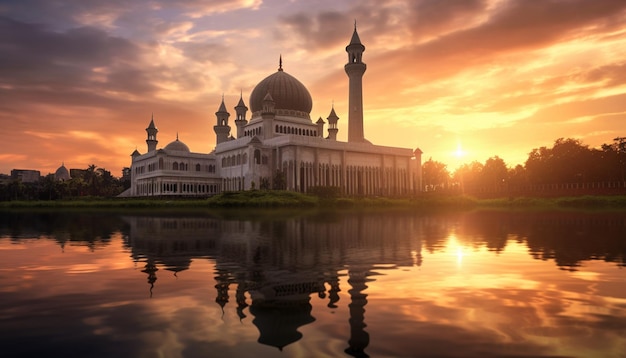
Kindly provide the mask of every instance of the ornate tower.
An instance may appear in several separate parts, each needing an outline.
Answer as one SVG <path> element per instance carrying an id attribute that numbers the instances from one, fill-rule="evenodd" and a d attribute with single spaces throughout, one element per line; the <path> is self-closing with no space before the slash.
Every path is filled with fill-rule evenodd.
<path id="1" fill-rule="evenodd" d="M 327 116 L 328 124 L 328 139 L 332 140 L 336 140 L 336 138 L 338 130 L 337 126 L 337 122 L 339 118 L 336 114 L 334 110 L 334 107 L 332 107 L 331 111 L 328 117 Z"/>
<path id="2" fill-rule="evenodd" d="M 320 116 L 316 123 L 317 127 L 317 136 L 323 138 L 323 131 L 325 122 L 323 120 Z"/>
<path id="3" fill-rule="evenodd" d="M 147 148 L 148 152 L 150 152 L 156 150 L 156 147 L 158 143 L 157 138 L 158 129 L 156 127 L 154 123 L 153 116 L 152 114 L 150 125 L 146 128 L 147 136 L 146 142 L 147 144 Z"/>
<path id="4" fill-rule="evenodd" d="M 346 48 L 349 58 L 349 62 L 343 67 L 349 78 L 349 106 L 348 129 L 348 142 L 366 142 L 364 135 L 363 116 L 362 76 L 366 70 L 366 64 L 362 62 L 362 55 L 365 49 L 364 45 L 361 44 L 357 31 L 355 22 L 354 31 L 350 43 Z"/>
<path id="5" fill-rule="evenodd" d="M 262 120 L 262 136 L 264 139 L 273 138 L 273 123 L 275 116 L 276 111 L 275 108 L 275 102 L 273 98 L 268 91 L 263 100 L 263 105 L 261 114 Z"/>
<path id="6" fill-rule="evenodd" d="M 219 144 L 228 140 L 230 132 L 230 127 L 228 124 L 228 119 L 230 115 L 227 111 L 224 102 L 224 98 L 222 98 L 221 104 L 218 110 L 215 114 L 217 119 L 217 124 L 213 127 L 216 134 L 216 144 Z"/>
<path id="7" fill-rule="evenodd" d="M 245 125 L 247 124 L 246 115 L 248 109 L 249 108 L 244 105 L 242 94 L 241 93 L 240 99 L 236 107 L 234 107 L 234 108 L 236 112 L 236 117 L 235 122 L 237 129 L 237 138 L 239 138 L 243 137 L 244 129 Z"/>

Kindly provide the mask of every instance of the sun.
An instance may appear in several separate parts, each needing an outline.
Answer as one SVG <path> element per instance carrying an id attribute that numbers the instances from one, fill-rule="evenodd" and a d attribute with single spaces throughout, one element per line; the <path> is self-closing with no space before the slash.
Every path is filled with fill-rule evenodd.
<path id="1" fill-rule="evenodd" d="M 454 155 L 457 159 L 461 159 L 461 158 L 465 157 L 466 153 L 467 152 L 463 150 L 461 144 L 459 143 L 458 142 L 456 151 L 454 151 Z"/>

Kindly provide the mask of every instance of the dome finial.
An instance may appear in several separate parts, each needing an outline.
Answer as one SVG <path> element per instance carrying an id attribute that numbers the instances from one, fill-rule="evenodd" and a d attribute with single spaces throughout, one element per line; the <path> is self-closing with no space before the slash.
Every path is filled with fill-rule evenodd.
<path id="1" fill-rule="evenodd" d="M 278 71 L 283 71 L 282 66 L 282 53 L 279 57 L 279 66 Z"/>
<path id="2" fill-rule="evenodd" d="M 179 135 L 177 130 L 176 137 L 176 141 L 179 141 Z"/>

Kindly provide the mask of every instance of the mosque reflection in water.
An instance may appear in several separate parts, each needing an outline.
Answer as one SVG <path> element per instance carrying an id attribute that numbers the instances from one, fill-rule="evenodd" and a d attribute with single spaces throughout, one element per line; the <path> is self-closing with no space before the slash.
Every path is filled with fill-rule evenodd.
<path id="1" fill-rule="evenodd" d="M 209 295 L 224 314 L 237 317 L 244 323 L 252 323 L 258 331 L 258 343 L 281 349 L 302 339 L 302 333 L 315 326 L 334 327 L 327 337 L 339 334 L 341 347 L 349 355 L 363 357 L 380 343 L 380 334 L 389 326 L 380 327 L 387 317 L 381 318 L 380 300 L 374 295 L 384 281 L 379 275 L 389 272 L 389 277 L 416 266 L 425 271 L 436 266 L 437 255 L 432 254 L 449 250 L 450 238 L 454 236 L 464 247 L 481 247 L 495 253 L 504 252 L 508 245 L 520 248 L 530 261 L 540 260 L 566 271 L 577 271 L 586 261 L 601 260 L 621 268 L 626 267 L 626 217 L 625 213 L 519 212 L 478 212 L 424 214 L 405 212 L 383 213 L 326 213 L 311 215 L 286 215 L 259 213 L 252 215 L 218 213 L 130 216 L 98 213 L 14 214 L 0 215 L 0 237 L 7 237 L 14 242 L 36 238 L 56 241 L 62 251 L 71 246 L 83 246 L 94 252 L 115 251 L 135 262 L 137 270 L 132 275 L 122 274 L 132 282 L 145 274 L 145 298 L 178 297 L 177 289 L 166 285 L 174 275 L 189 279 L 206 262 L 213 277 L 190 282 L 206 283 L 215 293 Z M 33 292 L 24 289 L 24 296 L 17 295 L 14 302 L 6 296 L 5 304 L 9 307 Z M 391 295 L 401 295 L 402 290 L 386 283 Z M 623 317 L 615 302 L 616 317 L 613 322 L 623 322 Z M 616 297 L 623 297 L 622 286 L 612 286 Z M 426 346 L 432 337 L 426 334 L 421 342 Z M 370 342 L 369 332 L 378 335 L 379 339 Z M 119 252 L 113 246 L 117 243 L 123 244 Z M 194 295 L 204 291 L 193 286 Z M 90 260 L 89 255 L 82 255 L 81 260 Z M 407 338 L 407 332 L 397 332 Z M 426 306 L 428 299 L 419 302 Z M 186 269 L 191 275 L 182 275 Z"/>
<path id="2" fill-rule="evenodd" d="M 226 220 L 222 218 L 192 217 L 123 217 L 129 225 L 127 244 L 134 260 L 144 264 L 151 295 L 158 280 L 158 266 L 176 274 L 189 268 L 193 259 L 206 258 L 215 260 L 216 302 L 224 310 L 234 309 L 241 320 L 247 319 L 246 310 L 253 316 L 252 322 L 260 332 L 258 343 L 282 348 L 302 338 L 298 328 L 313 322 L 311 296 L 315 295 L 326 300 L 329 310 L 343 304 L 348 307 L 350 334 L 346 353 L 355 356 L 366 356 L 365 350 L 369 343 L 366 325 L 367 286 L 381 270 L 422 265 L 422 249 L 432 252 L 442 248 L 451 231 L 469 240 L 475 240 L 496 252 L 504 249 L 512 234 L 528 245 L 530 255 L 536 259 L 553 260 L 563 269 L 575 270 L 582 260 L 599 259 L 625 266 L 625 249 L 621 238 L 626 232 L 624 215 L 599 215 L 551 213 L 519 214 L 502 212 L 419 217 L 414 214 L 396 214 L 380 217 L 359 214 L 343 215 L 337 220 L 333 215 L 284 220 Z M 347 290 L 349 302 L 339 302 L 340 290 Z M 348 287 L 340 287 L 340 276 L 347 274 L 347 281 Z"/>
<path id="3" fill-rule="evenodd" d="M 419 265 L 420 240 L 409 240 L 409 236 L 419 231 L 413 226 L 415 221 L 393 216 L 383 222 L 370 220 L 358 215 L 347 217 L 335 223 L 326 220 L 246 221 L 235 221 L 201 218 L 124 217 L 131 226 L 127 242 L 134 260 L 144 262 L 151 295 L 158 278 L 158 266 L 175 273 L 189 269 L 192 259 L 202 257 L 215 259 L 216 303 L 224 309 L 235 309 L 241 320 L 246 318 L 244 311 L 249 306 L 249 313 L 254 316 L 252 322 L 260 332 L 259 343 L 282 348 L 302 338 L 298 328 L 316 320 L 312 315 L 311 294 L 326 300 L 329 309 L 338 307 L 340 289 L 347 289 L 350 299 L 346 304 L 349 309 L 350 340 L 346 353 L 356 356 L 363 356 L 369 340 L 365 322 L 365 307 L 367 303 L 367 282 L 373 280 L 374 270 L 382 264 L 401 266 Z M 340 272 L 347 272 L 347 288 L 340 287 Z M 234 286 L 234 297 L 230 296 Z M 251 302 L 247 302 L 247 293 Z"/>

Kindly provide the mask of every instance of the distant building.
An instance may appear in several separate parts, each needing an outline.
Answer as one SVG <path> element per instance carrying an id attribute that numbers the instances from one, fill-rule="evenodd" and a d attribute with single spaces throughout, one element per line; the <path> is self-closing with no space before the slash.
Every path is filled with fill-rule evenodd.
<path id="1" fill-rule="evenodd" d="M 18 180 L 24 183 L 34 183 L 39 181 L 41 176 L 40 171 L 34 170 L 18 169 L 15 169 L 11 170 L 11 178 L 15 180 Z"/>
<path id="2" fill-rule="evenodd" d="M 0 183 L 2 183 L 7 182 L 11 180 L 11 176 L 6 174 L 0 174 Z"/>
<path id="3" fill-rule="evenodd" d="M 317 186 L 336 187 L 345 195 L 372 195 L 395 196 L 417 193 L 421 187 L 421 150 L 374 145 L 364 138 L 362 78 L 367 66 L 361 60 L 365 49 L 360 40 L 355 27 L 351 40 L 346 49 L 348 60 L 344 67 L 349 80 L 348 142 L 337 141 L 339 118 L 332 107 L 326 123 L 321 117 L 314 123 L 311 119 L 312 99 L 306 87 L 298 80 L 284 71 L 280 59 L 278 71 L 259 82 L 250 95 L 251 119 L 247 119 L 248 108 L 241 97 L 235 109 L 236 138 L 231 134 L 230 117 L 223 99 L 217 111 L 215 124 L 216 148 L 209 154 L 192 152 L 178 137 L 163 148 L 157 150 L 157 129 L 153 117 L 147 128 L 147 152 L 143 155 L 136 149 L 131 155 L 131 187 L 121 196 L 206 196 L 228 191 L 270 188 L 306 192 Z M 328 124 L 326 136 L 324 132 L 324 124 Z"/>
<path id="4" fill-rule="evenodd" d="M 66 181 L 72 179 L 68 170 L 64 165 L 64 163 L 62 163 L 62 164 L 55 172 L 54 177 L 56 181 Z"/>

